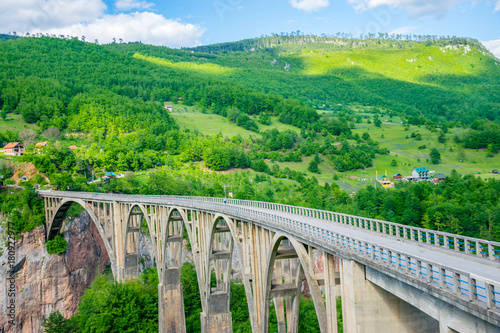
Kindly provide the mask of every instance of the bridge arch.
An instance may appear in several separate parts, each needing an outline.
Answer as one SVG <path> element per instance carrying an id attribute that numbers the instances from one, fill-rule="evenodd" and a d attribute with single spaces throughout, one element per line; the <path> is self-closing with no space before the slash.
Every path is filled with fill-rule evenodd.
<path id="1" fill-rule="evenodd" d="M 245 266 L 244 258 L 245 254 L 244 248 L 240 240 L 242 229 L 249 226 L 246 223 L 230 217 L 223 213 L 214 213 L 209 220 L 207 225 L 208 233 L 208 245 L 204 262 L 205 286 L 205 295 L 202 300 L 206 305 L 202 314 L 202 330 L 209 332 L 232 332 L 232 313 L 230 307 L 230 289 L 233 253 L 235 252 L 241 264 L 242 279 L 244 287 L 250 319 L 252 331 L 258 331 L 254 310 L 255 306 L 252 287 L 248 271 L 252 268 Z M 215 271 L 216 281 L 216 286 L 212 288 L 211 277 L 213 269 Z"/>
<path id="2" fill-rule="evenodd" d="M 111 262 L 112 273 L 115 279 L 118 277 L 116 254 L 112 247 L 112 245 L 107 237 L 104 228 L 98 222 L 99 220 L 91 207 L 83 200 L 75 198 L 67 199 L 69 198 L 63 198 L 55 208 L 54 213 L 51 218 L 46 231 L 46 240 L 52 240 L 57 235 L 58 235 L 63 227 L 63 223 L 67 213 L 73 204 L 77 203 L 89 214 L 90 218 L 96 227 L 105 247 L 106 251 Z"/>
<path id="3" fill-rule="evenodd" d="M 192 231 L 188 224 L 188 216 L 185 210 L 179 207 L 174 206 L 172 207 L 165 207 L 166 211 L 166 215 L 165 219 L 166 223 L 162 224 L 163 228 L 159 230 L 161 234 L 159 239 L 163 241 L 162 248 L 157 250 L 162 254 L 157 257 L 158 274 L 161 282 L 162 276 L 169 267 L 181 267 L 181 263 L 182 243 L 184 234 L 182 233 L 186 230 L 190 244 L 193 244 Z M 199 265 L 195 259 L 195 265 L 199 266 Z M 153 233 L 151 236 L 154 237 Z"/>
<path id="4" fill-rule="evenodd" d="M 137 278 L 140 272 L 139 257 L 139 251 L 141 235 L 141 228 L 143 220 L 145 220 L 151 235 L 151 221 L 149 217 L 148 212 L 145 206 L 141 204 L 136 203 L 131 205 L 126 215 L 126 222 L 124 235 L 122 252 L 124 257 L 123 259 L 124 267 L 124 279 Z M 153 253 L 156 263 L 156 249 L 153 245 Z"/>
<path id="5" fill-rule="evenodd" d="M 263 311 L 263 318 L 264 332 L 268 332 L 269 326 L 269 315 L 270 299 L 274 297 L 277 315 L 278 325 L 278 332 L 298 332 L 299 314 L 300 296 L 302 281 L 304 275 L 310 288 L 310 292 L 313 300 L 321 332 L 327 332 L 326 315 L 326 309 L 319 285 L 312 277 L 308 269 L 310 266 L 310 257 L 304 245 L 291 236 L 279 232 L 274 235 L 271 245 L 265 276 L 266 276 L 264 291 L 265 293 Z M 280 265 L 276 265 L 278 260 L 285 260 L 286 258 L 290 262 L 284 265 L 284 270 Z M 285 316 L 285 302 L 286 304 L 286 319 Z"/>
<path id="6" fill-rule="evenodd" d="M 221 214 L 216 214 L 211 222 L 211 226 L 209 240 L 209 246 L 208 250 L 205 271 L 207 272 L 206 277 L 206 290 L 211 291 L 211 272 L 214 267 L 217 280 L 217 285 L 216 289 L 220 292 L 229 293 L 230 280 L 229 276 L 231 271 L 232 257 L 233 247 L 235 238 L 232 230 L 234 230 L 232 220 L 226 216 Z"/>

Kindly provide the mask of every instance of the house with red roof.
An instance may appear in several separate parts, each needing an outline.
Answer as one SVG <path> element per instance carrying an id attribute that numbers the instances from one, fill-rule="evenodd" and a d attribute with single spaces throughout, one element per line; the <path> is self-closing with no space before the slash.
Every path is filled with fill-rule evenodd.
<path id="1" fill-rule="evenodd" d="M 5 156 L 6 155 L 15 155 L 19 156 L 24 154 L 25 150 L 25 148 L 21 143 L 17 142 L 12 142 L 14 143 L 9 143 L 5 146 L 3 147 Z"/>

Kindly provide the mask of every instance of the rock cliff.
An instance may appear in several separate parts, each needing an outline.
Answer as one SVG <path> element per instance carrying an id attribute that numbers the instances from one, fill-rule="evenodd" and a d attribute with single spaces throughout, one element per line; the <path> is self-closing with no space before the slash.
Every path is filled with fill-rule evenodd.
<path id="1" fill-rule="evenodd" d="M 68 222 L 64 236 L 68 243 L 68 248 L 62 256 L 48 254 L 44 245 L 44 227 L 39 227 L 23 235 L 16 243 L 16 294 L 15 298 L 16 310 L 16 327 L 7 324 L 7 316 L 1 313 L 6 310 L 7 294 L 7 283 L 2 283 L 0 290 L 0 328 L 4 327 L 6 332 L 31 333 L 44 331 L 41 325 L 44 318 L 48 317 L 51 313 L 58 310 L 66 317 L 72 316 L 76 310 L 79 302 L 79 298 L 89 286 L 99 272 L 103 271 L 110 260 L 95 225 L 91 221 L 88 215 L 84 212 L 79 217 Z M 5 251 L 0 258 L 0 275 L 1 281 L 6 281 L 7 275 L 7 254 Z"/>

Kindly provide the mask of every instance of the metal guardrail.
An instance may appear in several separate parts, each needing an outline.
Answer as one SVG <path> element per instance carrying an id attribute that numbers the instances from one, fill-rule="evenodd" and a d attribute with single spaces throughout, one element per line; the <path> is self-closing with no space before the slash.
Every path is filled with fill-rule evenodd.
<path id="1" fill-rule="evenodd" d="M 92 195 L 88 193 L 39 191 L 43 196 L 84 198 L 89 200 L 133 202 L 155 204 L 171 204 L 193 209 L 207 209 L 224 213 L 232 216 L 257 222 L 285 231 L 299 238 L 306 240 L 311 244 L 326 249 L 336 249 L 383 266 L 392 272 L 410 277 L 438 289 L 442 292 L 458 297 L 466 301 L 473 302 L 487 309 L 500 310 L 500 281 L 493 281 L 471 273 L 459 270 L 449 265 L 445 265 L 413 255 L 398 249 L 382 246 L 309 224 L 297 218 L 291 218 L 269 212 L 252 209 L 260 208 L 282 212 L 350 225 L 367 230 L 418 241 L 418 239 L 406 238 L 405 235 L 411 235 L 414 230 L 425 236 L 423 243 L 443 247 L 438 240 L 440 236 L 446 239 L 453 239 L 454 251 L 461 242 L 475 242 L 472 248 L 477 250 L 477 246 L 482 247 L 482 243 L 488 245 L 487 252 L 479 250 L 480 254 L 489 254 L 485 257 L 491 258 L 495 248 L 500 244 L 492 242 L 419 228 L 414 228 L 389 222 L 312 209 L 278 204 L 231 199 L 215 198 L 175 196 L 146 196 L 107 194 Z"/>

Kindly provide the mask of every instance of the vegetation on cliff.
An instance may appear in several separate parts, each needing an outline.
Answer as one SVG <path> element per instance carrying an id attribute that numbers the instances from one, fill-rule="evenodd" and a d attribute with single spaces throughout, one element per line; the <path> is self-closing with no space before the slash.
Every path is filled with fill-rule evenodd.
<path id="1" fill-rule="evenodd" d="M 13 232 L 16 238 L 20 237 L 22 233 L 27 232 L 45 223 L 45 213 L 43 200 L 39 198 L 37 194 L 29 184 L 23 190 L 12 188 L 6 190 L 0 191 L 0 211 L 6 215 L 5 222 L 10 232 Z"/>
<path id="2" fill-rule="evenodd" d="M 65 252 L 68 245 L 68 243 L 63 237 L 62 233 L 60 234 L 55 236 L 54 239 L 46 241 L 46 245 L 47 251 L 50 254 L 55 254 L 60 255 Z"/>

